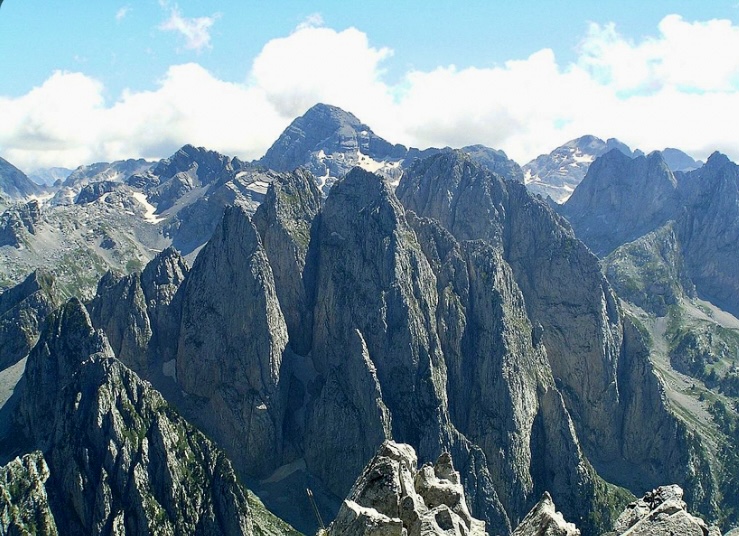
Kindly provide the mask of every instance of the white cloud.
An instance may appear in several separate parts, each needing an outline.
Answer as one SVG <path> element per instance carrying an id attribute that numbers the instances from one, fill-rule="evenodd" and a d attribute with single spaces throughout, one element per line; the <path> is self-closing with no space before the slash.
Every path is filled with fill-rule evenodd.
<path id="1" fill-rule="evenodd" d="M 118 9 L 115 16 L 116 21 L 122 21 L 127 16 L 131 9 L 130 5 L 126 5 Z"/>
<path id="2" fill-rule="evenodd" d="M 253 62 L 250 79 L 251 83 L 265 91 L 270 101 L 281 114 L 293 117 L 319 101 L 328 102 L 347 109 L 358 115 L 375 106 L 377 101 L 390 100 L 387 86 L 381 82 L 381 62 L 392 54 L 391 50 L 386 48 L 377 49 L 369 45 L 367 35 L 353 27 L 340 32 L 327 28 L 302 25 L 288 37 L 275 39 L 267 43 Z"/>
<path id="3" fill-rule="evenodd" d="M 739 58 L 725 51 L 739 49 L 739 28 L 726 21 L 688 22 L 674 15 L 662 20 L 657 35 L 634 43 L 620 35 L 613 25 L 592 25 L 581 45 L 577 62 L 561 66 L 552 50 L 543 49 L 525 58 L 491 68 L 439 67 L 429 71 L 411 71 L 398 83 L 390 86 L 383 78 L 383 64 L 393 51 L 372 45 L 366 34 L 354 28 L 339 31 L 313 24 L 301 24 L 290 36 L 269 41 L 255 59 L 244 83 L 223 82 L 195 63 L 172 66 L 152 91 L 126 92 L 113 103 L 105 103 L 103 84 L 80 73 L 54 73 L 43 85 L 18 98 L 0 98 L 0 155 L 26 170 L 45 165 L 71 165 L 130 157 L 164 158 L 186 142 L 249 159 L 260 157 L 292 119 L 317 102 L 332 103 L 350 111 L 388 140 L 420 147 L 481 143 L 504 150 L 521 164 L 571 138 L 590 133 L 603 137 L 616 137 L 645 151 L 674 146 L 702 159 L 717 148 L 739 161 L 739 143 L 734 130 L 739 121 Z"/>
<path id="4" fill-rule="evenodd" d="M 298 25 L 297 29 L 299 30 L 307 28 L 311 28 L 320 27 L 324 25 L 324 21 L 322 15 L 319 13 L 314 13 L 309 15 Z"/>
<path id="5" fill-rule="evenodd" d="M 739 49 L 739 28 L 727 20 L 712 20 L 705 22 L 687 22 L 677 15 L 668 15 L 659 24 L 659 36 L 647 38 L 639 43 L 634 43 L 619 35 L 613 24 L 603 25 L 591 24 L 588 34 L 581 45 L 580 66 L 601 82 L 621 92 L 650 94 L 665 88 L 672 88 L 687 92 L 739 91 L 739 56 L 728 52 Z"/>
<path id="6" fill-rule="evenodd" d="M 170 7 L 167 2 L 160 2 L 160 5 L 169 9 L 169 18 L 157 27 L 163 31 L 173 31 L 179 33 L 185 40 L 184 45 L 186 49 L 194 50 L 200 52 L 204 49 L 211 48 L 211 39 L 210 30 L 219 16 L 189 18 L 183 17 L 179 8 L 176 4 Z"/>

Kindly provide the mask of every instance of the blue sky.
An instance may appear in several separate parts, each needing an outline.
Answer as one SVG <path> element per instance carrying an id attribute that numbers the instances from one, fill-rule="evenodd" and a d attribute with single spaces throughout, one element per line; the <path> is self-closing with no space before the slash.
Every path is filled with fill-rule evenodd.
<path id="1" fill-rule="evenodd" d="M 51 165 L 74 166 L 92 161 L 131 157 L 162 158 L 184 143 L 194 143 L 246 158 L 258 158 L 291 120 L 318 100 L 347 108 L 391 141 L 419 146 L 482 143 L 504 150 L 521 163 L 584 133 L 617 137 L 646 151 L 675 145 L 703 159 L 715 148 L 739 159 L 739 137 L 725 124 L 739 121 L 739 5 L 736 0 L 621 2 L 568 1 L 469 2 L 307 1 L 110 0 L 53 2 L 34 0 L 5 0 L 0 11 L 0 45 L 4 51 L 0 84 L 0 155 L 26 170 Z"/>

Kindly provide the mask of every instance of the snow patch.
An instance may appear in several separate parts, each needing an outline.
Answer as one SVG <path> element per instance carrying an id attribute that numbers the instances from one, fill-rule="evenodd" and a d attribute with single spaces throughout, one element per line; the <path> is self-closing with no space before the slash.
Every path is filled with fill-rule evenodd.
<path id="1" fill-rule="evenodd" d="M 358 166 L 367 171 L 372 172 L 376 172 L 381 169 L 388 166 L 388 163 L 385 161 L 377 161 L 369 156 L 362 153 L 358 149 L 357 156 Z"/>
<path id="2" fill-rule="evenodd" d="M 133 197 L 144 207 L 146 211 L 144 215 L 144 220 L 149 223 L 154 224 L 164 221 L 165 217 L 159 217 L 155 216 L 156 209 L 153 205 L 149 203 L 145 194 L 140 192 L 134 192 Z"/>
<path id="3" fill-rule="evenodd" d="M 269 182 L 261 181 L 257 180 L 247 186 L 247 189 L 259 194 L 264 195 L 266 194 L 269 186 Z"/>

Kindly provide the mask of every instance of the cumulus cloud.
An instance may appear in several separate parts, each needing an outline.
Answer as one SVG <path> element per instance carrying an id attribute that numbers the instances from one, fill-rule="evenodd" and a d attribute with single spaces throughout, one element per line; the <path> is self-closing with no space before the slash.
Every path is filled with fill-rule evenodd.
<path id="1" fill-rule="evenodd" d="M 739 48 L 739 28 L 726 21 L 689 22 L 671 15 L 660 22 L 656 35 L 636 42 L 621 36 L 614 25 L 592 25 L 583 39 L 576 62 L 563 66 L 549 48 L 493 68 L 458 68 L 444 65 L 429 71 L 412 70 L 393 86 L 385 82 L 383 66 L 393 51 L 371 44 L 366 34 L 354 27 L 340 31 L 324 27 L 317 18 L 296 28 L 290 35 L 268 42 L 254 60 L 243 83 L 223 82 L 195 62 L 171 67 L 152 91 L 126 92 L 113 103 L 105 103 L 103 84 L 81 73 L 55 72 L 43 85 L 16 99 L 0 98 L 0 148 L 4 157 L 26 169 L 50 165 L 72 166 L 93 161 L 132 157 L 163 158 L 185 143 L 192 143 L 249 159 L 260 157 L 288 123 L 318 101 L 337 105 L 353 113 L 390 141 L 421 147 L 481 143 L 504 150 L 521 164 L 575 137 L 588 133 L 615 138 L 646 151 L 674 146 L 702 159 L 716 148 L 739 160 L 739 144 L 734 131 L 739 119 L 739 58 L 724 52 Z"/>
<path id="2" fill-rule="evenodd" d="M 169 11 L 169 18 L 159 25 L 159 29 L 163 31 L 172 31 L 180 34 L 184 39 L 184 48 L 191 50 L 198 52 L 211 47 L 211 37 L 210 30 L 217 19 L 218 15 L 207 17 L 188 18 L 183 16 L 177 4 L 169 6 L 167 2 L 162 2 L 163 7 L 167 7 Z"/>

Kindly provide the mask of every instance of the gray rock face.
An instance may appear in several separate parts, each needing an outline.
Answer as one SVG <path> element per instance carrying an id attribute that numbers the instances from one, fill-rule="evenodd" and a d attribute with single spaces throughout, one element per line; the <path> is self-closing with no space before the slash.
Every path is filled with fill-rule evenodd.
<path id="1" fill-rule="evenodd" d="M 47 315 L 53 311 L 59 304 L 59 297 L 55 287 L 53 276 L 42 270 L 37 270 L 26 278 L 24 282 L 0 294 L 0 369 L 4 369 L 14 364 L 27 355 L 38 339 L 42 324 Z"/>
<path id="2" fill-rule="evenodd" d="M 123 277 L 117 277 L 109 271 L 99 282 L 95 298 L 89 303 L 90 315 L 94 326 L 104 331 L 116 356 L 141 376 L 149 377 L 151 365 L 160 366 L 176 357 L 176 343 L 179 332 L 182 295 L 177 292 L 184 281 L 189 269 L 183 258 L 173 248 L 166 248 L 148 263 L 142 273 L 135 272 Z"/>
<path id="3" fill-rule="evenodd" d="M 591 165 L 585 178 L 565 204 L 563 210 L 578 236 L 599 256 L 604 256 L 620 245 L 633 240 L 663 225 L 678 214 L 680 199 L 676 180 L 659 152 L 655 152 L 646 157 L 630 158 L 617 151 L 612 151 L 599 158 Z"/>
<path id="4" fill-rule="evenodd" d="M 549 493 L 546 491 L 540 500 L 513 532 L 513 536 L 579 536 L 580 532 L 573 523 L 567 522 L 560 512 L 556 511 L 554 503 Z"/>
<path id="5" fill-rule="evenodd" d="M 77 300 L 71 300 L 51 317 L 37 346 L 29 357 L 25 374 L 26 385 L 19 408 L 19 422 L 30 439 L 42 449 L 51 475 L 46 483 L 57 525 L 61 533 L 113 534 L 146 533 L 169 534 L 251 534 L 254 528 L 245 490 L 238 484 L 230 463 L 218 449 L 172 410 L 158 392 L 115 359 L 104 335 L 94 329 L 84 308 Z"/>
<path id="6" fill-rule="evenodd" d="M 176 357 L 176 348 L 174 342 L 178 339 L 182 307 L 181 302 L 183 294 L 178 292 L 184 282 L 189 271 L 189 267 L 180 254 L 174 249 L 170 247 L 162 251 L 151 261 L 147 265 L 141 273 L 141 286 L 146 302 L 146 308 L 152 330 L 152 338 L 150 342 L 149 356 L 157 358 L 161 362 L 167 362 Z"/>
<path id="7" fill-rule="evenodd" d="M 739 314 L 739 251 L 734 246 L 739 240 L 739 167 L 723 155 L 714 152 L 702 168 L 678 177 L 678 184 L 687 210 L 685 215 L 678 219 L 678 232 L 683 248 L 687 271 L 697 290 L 698 294 L 736 315 Z"/>
<path id="8" fill-rule="evenodd" d="M 30 534 L 47 536 L 58 535 L 58 530 L 49 503 L 46 487 L 50 474 L 47 464 L 41 452 L 36 451 L 32 453 L 16 458 L 0 469 L 0 531 L 4 534 Z"/>
<path id="9" fill-rule="evenodd" d="M 447 419 L 444 394 L 445 372 L 438 339 L 433 323 L 434 276 L 403 214 L 403 209 L 387 185 L 377 176 L 356 168 L 333 188 L 321 216 L 319 255 L 321 260 L 318 273 L 314 322 L 313 359 L 317 370 L 327 383 L 323 395 L 311 414 L 309 429 L 315 432 L 311 450 L 306 455 L 309 467 L 326 476 L 336 490 L 346 490 L 380 443 L 392 433 L 396 439 L 418 445 L 425 441 L 439 446 Z M 347 456 L 344 440 L 323 429 L 323 412 L 347 421 L 346 429 L 373 440 L 360 442 L 356 453 Z M 338 472 L 329 461 L 335 456 L 343 456 L 351 470 Z M 335 400 L 334 384 L 351 397 L 347 401 Z M 356 371 L 349 376 L 348 369 Z"/>
<path id="10" fill-rule="evenodd" d="M 201 401 L 200 409 L 192 416 L 236 461 L 240 469 L 251 475 L 265 475 L 275 469 L 280 457 L 284 408 L 280 394 L 280 372 L 288 337 L 287 328 L 279 304 L 272 272 L 258 233 L 246 213 L 239 207 L 230 207 L 215 234 L 197 257 L 184 288 L 182 317 L 177 354 L 177 381 L 183 391 Z"/>
<path id="11" fill-rule="evenodd" d="M 443 453 L 434 465 L 428 464 L 418 469 L 416 453 L 411 446 L 388 441 L 383 444 L 357 480 L 342 506 L 336 519 L 327 530 L 330 536 L 349 535 L 392 534 L 414 536 L 425 534 L 452 534 L 460 536 L 485 536 L 485 523 L 472 517 L 466 504 L 459 473 L 453 467 L 451 458 L 448 453 Z"/>
<path id="12" fill-rule="evenodd" d="M 683 500 L 683 490 L 676 485 L 660 487 L 645 494 L 643 498 L 629 505 L 619 517 L 614 527 L 614 534 L 618 535 L 641 536 L 666 536 L 670 535 L 703 536 L 720 536 L 719 530 L 714 527 L 710 527 L 701 519 L 693 516 L 687 512 L 687 506 Z"/>
<path id="13" fill-rule="evenodd" d="M 0 247 L 8 245 L 18 248 L 22 248 L 28 239 L 28 235 L 35 235 L 37 227 L 42 218 L 40 206 L 37 200 L 33 200 L 27 203 L 12 206 L 0 214 Z"/>
<path id="14" fill-rule="evenodd" d="M 700 168 L 704 163 L 701 161 L 697 161 L 690 156 L 679 149 L 671 148 L 666 148 L 661 151 L 663 157 L 668 166 L 673 172 L 679 171 L 688 172 Z"/>
<path id="15" fill-rule="evenodd" d="M 145 374 L 148 363 L 147 356 L 149 343 L 152 337 L 152 330 L 147 312 L 146 298 L 142 290 L 140 277 L 138 272 L 118 279 L 109 271 L 99 282 L 96 296 L 90 304 L 90 314 L 94 326 L 104 331 L 114 352 L 124 364 L 141 374 Z"/>
<path id="16" fill-rule="evenodd" d="M 671 173 L 659 153 L 632 160 L 613 152 L 598 159 L 591 167 L 586 178 L 563 208 L 576 233 L 594 252 L 603 255 L 626 243 L 658 230 L 671 220 L 683 260 L 684 276 L 696 289 L 698 295 L 735 314 L 739 314 L 739 259 L 737 251 L 733 246 L 739 238 L 739 167 L 719 153 L 714 153 L 702 168 L 686 173 Z M 664 300 L 670 300 L 670 287 L 685 283 L 673 279 L 667 286 Z M 651 274 L 642 270 L 637 277 L 647 279 Z"/>
<path id="17" fill-rule="evenodd" d="M 658 229 L 619 247 L 602 260 L 605 274 L 619 296 L 658 316 L 666 316 L 669 306 L 675 304 L 683 296 L 695 297 L 695 286 L 688 276 L 681 244 L 673 220 Z"/>
<path id="18" fill-rule="evenodd" d="M 398 165 L 408 151 L 403 145 L 394 145 L 374 134 L 368 126 L 362 123 L 352 114 L 334 106 L 317 103 L 302 116 L 294 120 L 269 149 L 259 162 L 261 166 L 277 171 L 292 171 L 302 165 L 317 177 L 325 177 L 327 182 L 321 181 L 328 188 L 336 179 L 342 177 L 356 166 L 368 167 L 374 171 L 379 171 L 389 178 L 397 180 L 401 174 Z"/>
<path id="19" fill-rule="evenodd" d="M 313 330 L 311 297 L 315 266 L 307 262 L 308 249 L 313 231 L 313 223 L 321 208 L 322 196 L 311 174 L 302 170 L 280 176 L 271 183 L 264 201 L 257 210 L 253 219 L 273 271 L 277 295 L 287 324 L 291 347 L 299 354 L 304 355 L 310 350 Z"/>
<path id="20" fill-rule="evenodd" d="M 600 271 L 598 261 L 545 204 L 532 198 L 520 184 L 504 183 L 479 168 L 458 153 L 433 157 L 413 167 L 403 178 L 396 192 L 407 209 L 439 221 L 459 240 L 481 239 L 500 249 L 521 291 L 533 330 L 531 338 L 543 344 L 552 372 L 574 421 L 579 439 L 588 457 L 600 471 L 626 463 L 651 482 L 660 477 L 652 469 L 654 458 L 645 454 L 645 450 L 656 449 L 681 454 L 684 460 L 701 457 L 695 438 L 684 432 L 676 437 L 656 436 L 650 431 L 662 427 L 666 430 L 681 428 L 661 401 L 659 384 L 645 355 L 645 348 L 635 335 L 626 342 L 625 324 L 613 293 Z M 681 482 L 694 482 L 691 493 L 700 505 L 711 479 L 702 477 L 703 482 L 695 485 L 695 476 L 701 481 L 700 473 L 665 462 L 659 469 Z M 643 418 L 637 415 L 640 400 L 655 400 L 655 410 L 650 414 L 656 428 L 643 426 Z M 639 356 L 641 377 L 629 376 L 629 360 L 628 356 Z M 623 481 L 624 473 L 613 470 L 606 473 L 615 482 Z M 570 504 L 559 499 L 564 511 L 569 511 Z"/>
<path id="21" fill-rule="evenodd" d="M 628 146 L 613 138 L 606 141 L 591 135 L 587 135 L 568 142 L 546 155 L 541 155 L 523 166 L 524 176 L 524 181 L 531 192 L 540 195 L 545 198 L 548 196 L 558 203 L 564 203 L 572 194 L 575 189 L 584 178 L 590 165 L 596 158 L 613 150 L 620 152 L 630 158 L 644 154 L 639 151 L 631 151 Z"/>
<path id="22" fill-rule="evenodd" d="M 33 194 L 40 194 L 41 188 L 27 177 L 23 172 L 4 159 L 0 157 L 0 193 L 12 200 L 17 201 L 22 200 Z"/>

